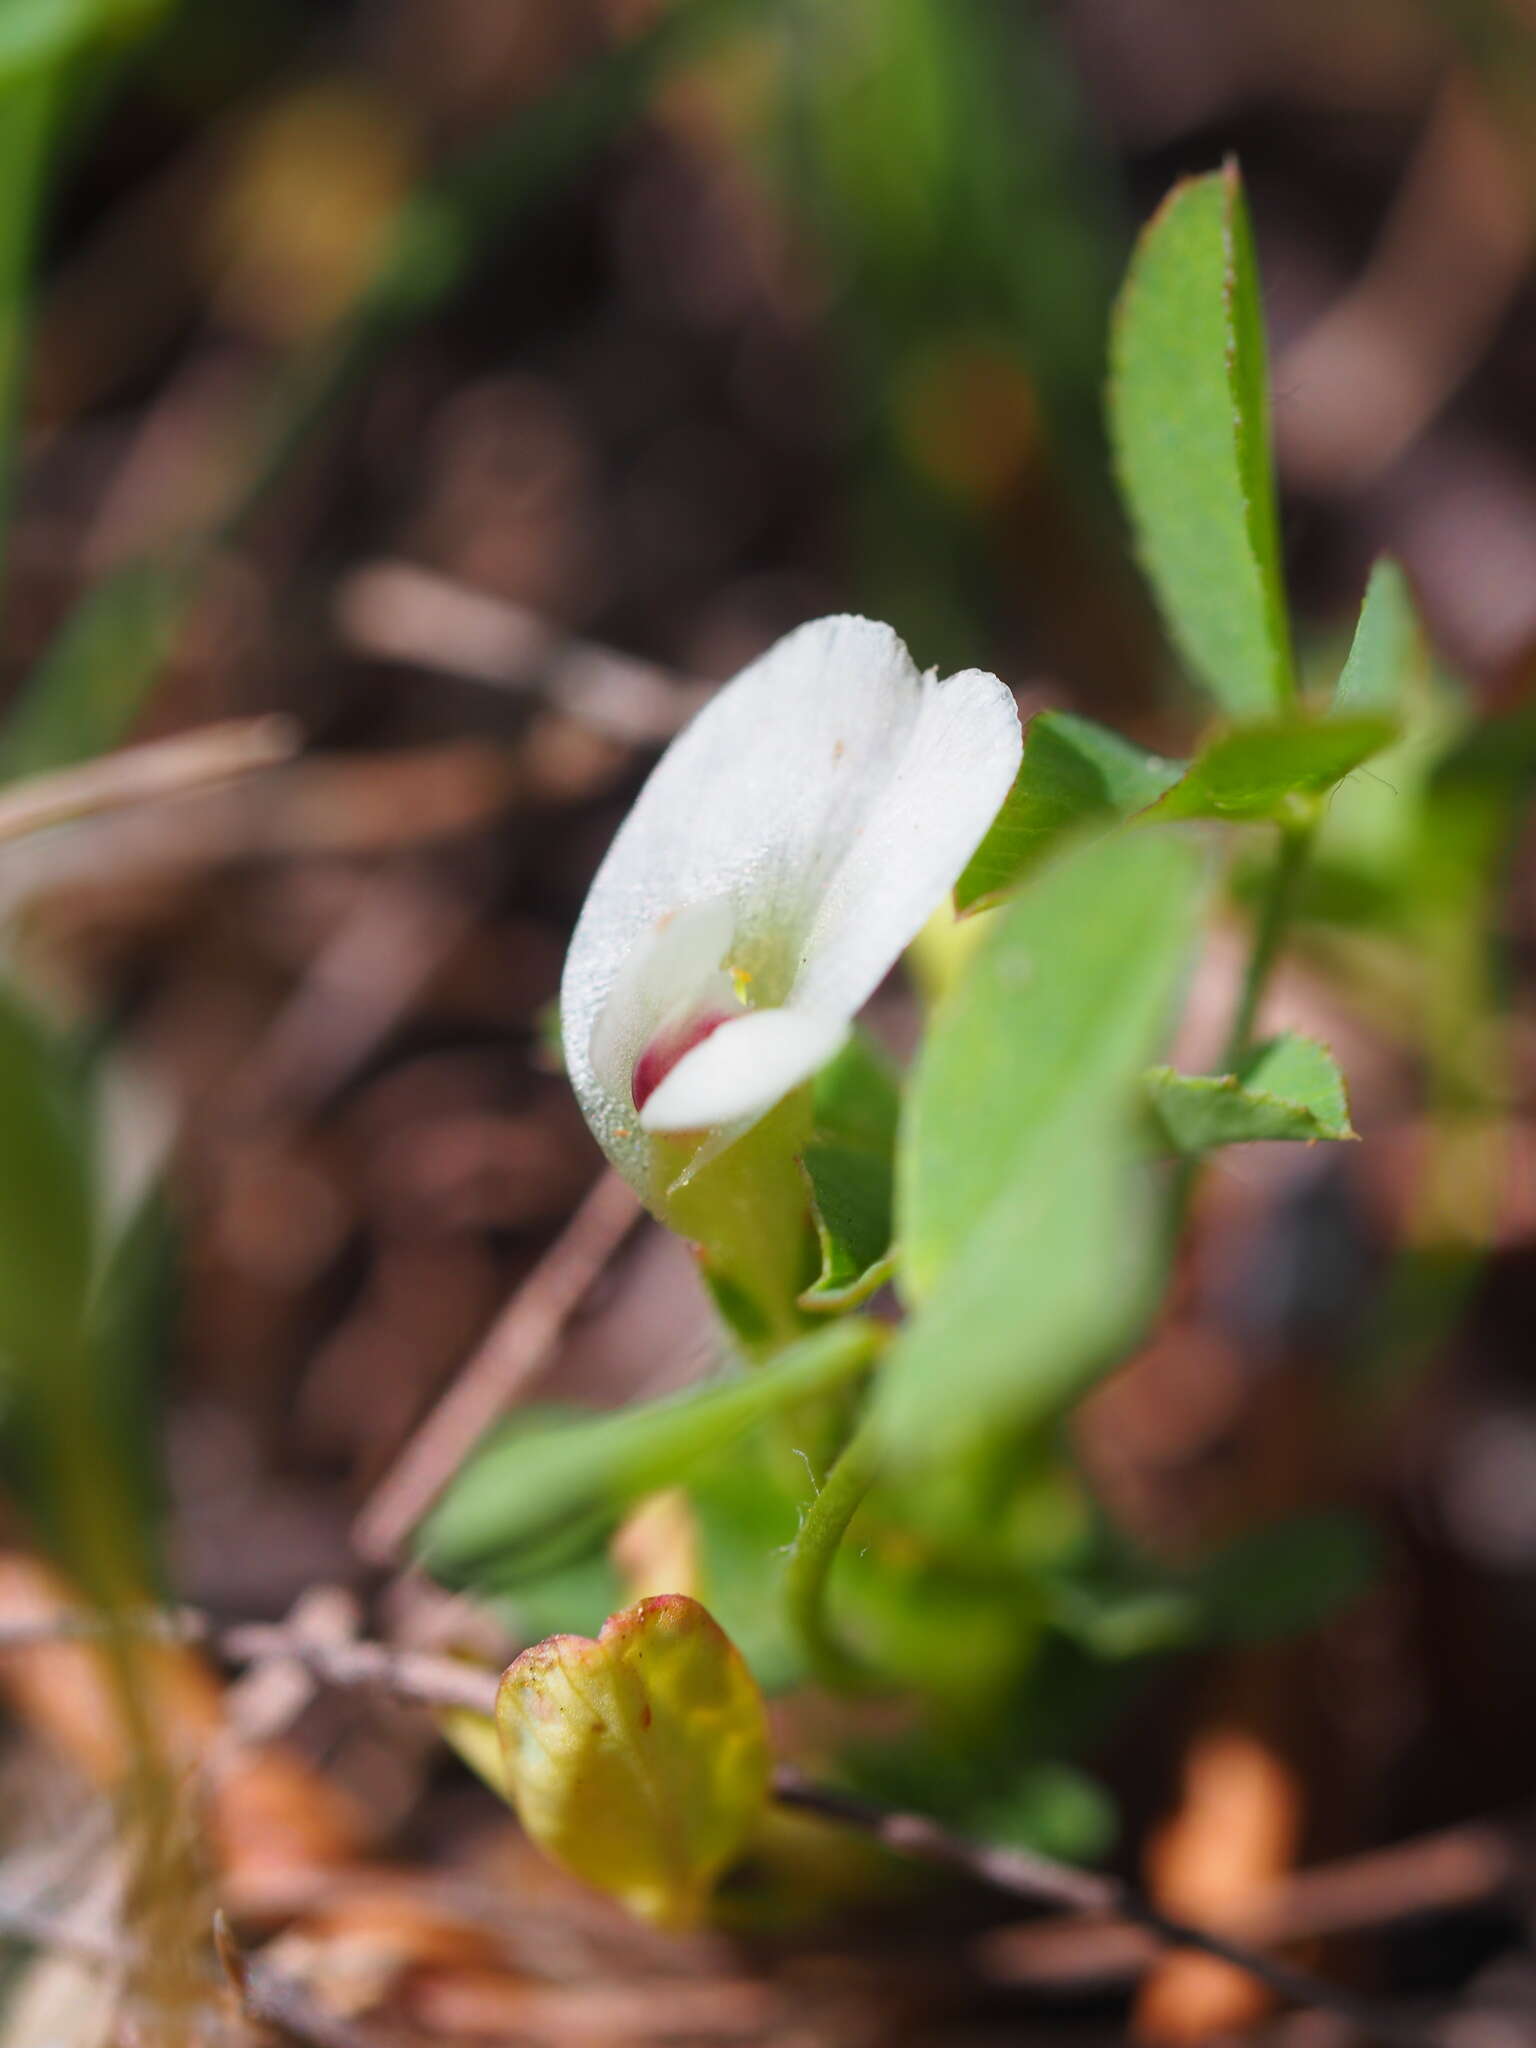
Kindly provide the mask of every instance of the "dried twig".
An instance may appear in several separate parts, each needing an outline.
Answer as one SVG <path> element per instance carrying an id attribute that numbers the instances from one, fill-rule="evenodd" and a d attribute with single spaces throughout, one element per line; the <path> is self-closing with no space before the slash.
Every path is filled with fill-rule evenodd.
<path id="1" fill-rule="evenodd" d="M 1491 1822 L 1473 1822 L 1293 1873 L 1247 1901 L 1231 1916 L 1230 1931 L 1265 1947 L 1354 1933 L 1473 1907 L 1516 1891 L 1525 1860 L 1514 1830 Z M 1123 1918 L 1086 1920 L 1077 1914 L 1002 1929 L 985 1937 L 981 1948 L 986 1973 L 995 1980 L 1038 1986 L 1112 1986 L 1132 1982 L 1156 1955 L 1159 1943 L 1146 1929 Z"/>
<path id="2" fill-rule="evenodd" d="M 174 804 L 137 803 L 88 816 L 79 814 L 73 830 L 9 843 L 0 867 L 0 907 L 8 908 L 63 888 L 116 886 L 139 877 L 196 874 L 228 861 L 391 853 L 464 837 L 483 828 L 502 812 L 520 785 L 520 772 L 508 751 L 481 743 L 453 741 L 394 753 L 315 757 L 276 766 L 256 790 L 249 779 L 217 787 L 186 788 Z"/>
<path id="3" fill-rule="evenodd" d="M 0 1895 L 0 1939 L 11 1939 L 35 1948 L 62 1951 L 79 1960 L 107 1968 L 121 1967 L 130 1959 L 127 1947 L 107 1934 L 81 1925 L 69 1918 L 51 1913 L 34 1903 L 8 1899 Z"/>
<path id="4" fill-rule="evenodd" d="M 235 1665 L 283 1659 L 300 1665 L 325 1681 L 341 1688 L 370 1687 L 425 1705 L 494 1712 L 497 1674 L 450 1658 L 398 1649 L 391 1645 L 310 1634 L 290 1624 L 250 1622 L 220 1627 L 194 1609 L 147 1611 L 106 1616 L 84 1611 L 0 1622 L 0 1656 L 53 1642 L 118 1637 L 184 1644 L 204 1644 Z"/>
<path id="5" fill-rule="evenodd" d="M 395 875 L 374 882 L 317 952 L 298 985 L 231 1080 L 221 1109 L 230 1122 L 270 1120 L 275 1114 L 310 1112 L 337 1094 L 409 1012 L 423 990 L 465 938 L 482 906 L 470 894 L 452 898 L 418 878 Z"/>
<path id="6" fill-rule="evenodd" d="M 285 1658 L 299 1664 L 329 1684 L 345 1688 L 366 1687 L 386 1692 L 397 1698 L 429 1706 L 467 1709 L 488 1714 L 494 1712 L 498 1675 L 485 1668 L 446 1657 L 398 1649 L 388 1644 L 307 1636 L 301 1631 L 282 1624 L 247 1623 L 211 1632 L 209 1640 L 223 1657 L 238 1664 Z"/>
<path id="7" fill-rule="evenodd" d="M 1526 274 L 1536 222 L 1523 166 L 1475 87 L 1455 72 L 1442 86 L 1367 268 L 1349 290 L 1279 356 L 1274 381 L 1283 398 L 1275 415 L 1281 458 L 1289 475 L 1313 490 L 1357 491 L 1383 471 L 1433 422 L 1483 353 Z"/>
<path id="8" fill-rule="evenodd" d="M 1165 1946 L 1195 1950 L 1244 1970 L 1291 2003 L 1339 2014 L 1364 2029 L 1373 2041 L 1409 2048 L 1430 2048 L 1439 2037 L 1432 2031 L 1216 1931 L 1166 1915 L 1116 1876 L 1072 1867 L 1034 1853 L 977 1844 L 920 1815 L 891 1811 L 840 1790 L 815 1785 L 783 1766 L 775 1773 L 774 1794 L 779 1804 L 857 1829 L 892 1849 L 959 1872 L 980 1883 L 1028 1901 L 1095 1916 L 1114 1915 L 1145 1930 Z"/>
<path id="9" fill-rule="evenodd" d="M 278 714 L 228 721 L 126 749 L 60 771 L 27 778 L 0 795 L 0 842 L 10 841 L 80 818 L 156 802 L 213 786 L 293 759 L 302 744 L 302 731 L 294 721 Z"/>
<path id="10" fill-rule="evenodd" d="M 334 614 L 343 637 L 355 650 L 372 658 L 403 662 L 497 687 L 535 693 L 566 715 L 622 744 L 655 744 L 667 740 L 710 695 L 705 685 L 675 681 L 653 666 L 608 647 L 567 634 L 534 611 L 417 565 L 381 560 L 353 572 L 340 586 Z"/>
<path id="11" fill-rule="evenodd" d="M 244 2016 L 255 2025 L 314 2048 L 378 2048 L 381 2037 L 323 2009 L 300 1982 L 258 1959 L 246 1956 L 237 1943 L 223 1911 L 214 1915 L 213 1938 L 219 1962 Z"/>
<path id="12" fill-rule="evenodd" d="M 578 1304 L 641 1214 L 636 1198 L 619 1176 L 607 1170 L 597 1181 L 564 1230 L 513 1297 L 480 1346 L 368 1499 L 353 1525 L 353 1542 L 360 1553 L 374 1563 L 394 1562 L 408 1534 L 421 1520 L 485 1430 L 501 1415 L 544 1362 Z"/>

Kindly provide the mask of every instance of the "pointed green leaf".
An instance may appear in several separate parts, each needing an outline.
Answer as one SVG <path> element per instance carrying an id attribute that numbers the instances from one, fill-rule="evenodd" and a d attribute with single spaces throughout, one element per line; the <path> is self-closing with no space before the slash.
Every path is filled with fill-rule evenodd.
<path id="1" fill-rule="evenodd" d="M 503 1674 L 495 1710 L 508 1787 L 524 1828 L 546 1853 L 587 1883 L 615 1895 L 637 1916 L 668 1929 L 688 1929 L 702 1920 L 714 1883 L 749 1843 L 766 1813 L 771 1762 L 763 1698 L 739 1653 L 705 1609 L 688 1596 L 669 1593 L 610 1617 L 596 1639 L 559 1635 L 525 1650 Z"/>
<path id="2" fill-rule="evenodd" d="M 891 1275 L 893 1262 L 891 1229 L 893 1172 L 891 1156 L 813 1139 L 807 1147 L 802 1162 L 811 1188 L 813 1215 L 823 1264 L 817 1278 L 798 1298 L 800 1307 L 814 1311 L 841 1312 L 871 1297 Z"/>
<path id="3" fill-rule="evenodd" d="M 51 643 L 0 729 L 0 781 L 47 772 L 113 749 L 126 737 L 170 651 L 187 585 L 174 570 L 140 564 L 112 573 L 83 597 Z"/>
<path id="4" fill-rule="evenodd" d="M 894 1463 L 908 1468 L 961 1458 L 991 1437 L 1038 1424 L 1070 1403 L 1126 1347 L 1155 1304 L 1159 1270 L 1155 1216 L 1125 1116 L 1102 1105 L 1071 1107 L 1040 1126 L 1013 1161 L 1011 1174 L 936 1286 L 894 1341 L 874 1391 L 874 1409 L 885 1450 Z"/>
<path id="5" fill-rule="evenodd" d="M 891 1263 L 894 1151 L 900 1094 L 888 1063 L 864 1034 L 857 1034 L 815 1080 L 813 1135 L 802 1156 L 822 1258 L 821 1274 L 799 1298 L 802 1308 L 840 1312 L 868 1297 L 889 1277 Z"/>
<path id="6" fill-rule="evenodd" d="M 1176 1152 L 1194 1155 L 1216 1146 L 1265 1140 L 1343 1140 L 1353 1136 L 1342 1077 L 1326 1047 L 1299 1034 L 1286 1034 L 1257 1047 L 1238 1075 L 1188 1076 L 1168 1067 L 1153 1068 L 1145 1077 L 1150 1104 L 1161 1131 Z"/>
<path id="7" fill-rule="evenodd" d="M 0 981 L 0 1350 L 5 1364 L 22 1365 L 33 1374 L 55 1372 L 63 1355 L 74 1358 L 80 1346 L 97 1245 L 90 1108 L 80 1072 L 64 1039 L 10 987 Z"/>
<path id="8" fill-rule="evenodd" d="M 1148 1053 L 1164 1026 L 1192 935 L 1202 866 L 1193 847 L 1174 835 L 1149 833 L 1074 846 L 1046 868 L 1002 911 L 934 1019 L 907 1090 L 898 1158 L 898 1231 L 903 1249 L 902 1291 L 916 1303 L 929 1297 L 1011 1180 L 1021 1154 L 1060 1111 L 1106 1096 L 1130 1102 Z"/>
<path id="9" fill-rule="evenodd" d="M 1372 569 L 1351 648 L 1337 685 L 1334 703 L 1335 712 L 1393 715 L 1403 710 L 1405 692 L 1411 680 L 1425 668 L 1427 652 L 1408 583 L 1400 567 L 1389 558 L 1381 558 Z"/>
<path id="10" fill-rule="evenodd" d="M 1281 709 L 1294 694 L 1270 448 L 1265 348 L 1251 235 L 1237 168 L 1230 162 L 1223 170 L 1177 185 L 1141 237 L 1118 305 L 1111 341 L 1110 420 L 1122 490 L 1142 560 L 1172 635 L 1188 664 L 1231 713 L 1252 717 Z"/>
<path id="11" fill-rule="evenodd" d="M 1299 716 L 1240 726 L 1221 732 L 1202 748 L 1185 775 L 1160 798 L 1149 815 L 1158 819 L 1217 818 L 1231 821 L 1286 820 L 1393 742 L 1399 729 L 1392 720 L 1378 716 L 1313 718 Z"/>
<path id="12" fill-rule="evenodd" d="M 1071 1398 L 1131 1335 L 1150 1304 L 1157 1277 L 1157 1241 L 1132 1131 L 1140 1075 L 1165 1029 L 1194 936 L 1203 869 L 1195 847 L 1169 835 L 1106 838 L 1068 851 L 1002 911 L 953 994 L 938 1011 L 909 1089 L 898 1167 L 898 1221 L 904 1290 L 918 1309 L 892 1347 L 875 1389 L 875 1412 L 890 1456 L 908 1462 L 954 1454 L 1000 1427 L 1023 1426 Z"/>
<path id="13" fill-rule="evenodd" d="M 586 1517 L 613 1514 L 639 1496 L 671 1483 L 697 1461 L 784 1407 L 828 1393 L 866 1367 L 875 1337 L 869 1324 L 849 1319 L 817 1332 L 761 1366 L 634 1408 L 492 1436 L 460 1472 L 423 1529 L 418 1551 L 428 1568 L 455 1577 L 504 1564 L 513 1552 L 542 1543 Z"/>
<path id="14" fill-rule="evenodd" d="M 955 886 L 955 909 L 962 912 L 991 902 L 1014 887 L 1072 831 L 1093 823 L 1109 826 L 1151 805 L 1181 777 L 1185 764 L 1151 753 L 1092 721 L 1068 713 L 1048 711 L 1036 714 L 1028 724 L 1021 767 L 1000 814 Z"/>

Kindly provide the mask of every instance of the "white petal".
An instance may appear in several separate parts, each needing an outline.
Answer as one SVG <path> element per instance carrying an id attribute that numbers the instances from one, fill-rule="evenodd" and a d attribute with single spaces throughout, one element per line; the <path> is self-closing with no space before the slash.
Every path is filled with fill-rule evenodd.
<path id="1" fill-rule="evenodd" d="M 649 1153 L 606 1025 L 601 1073 L 593 1060 L 593 1034 L 634 948 L 671 912 L 730 897 L 739 947 L 761 947 L 778 964 L 752 988 L 757 1003 L 852 1017 L 959 874 L 1002 801 L 1017 767 L 1021 740 L 1012 698 L 997 679 L 970 673 L 944 684 L 920 675 L 894 632 L 867 620 L 844 617 L 812 622 L 783 639 L 711 700 L 666 752 L 617 835 L 588 896 L 568 954 L 561 998 L 567 1067 L 588 1122 L 614 1163 L 644 1190 Z"/>
<path id="2" fill-rule="evenodd" d="M 748 1126 L 831 1059 L 849 1036 L 846 1021 L 791 1009 L 770 1009 L 751 1012 L 724 1025 L 682 1058 L 647 1100 L 638 1120 L 644 1130 L 658 1133 L 708 1130 L 727 1124 Z"/>
<path id="3" fill-rule="evenodd" d="M 730 981 L 718 971 L 735 933 L 735 911 L 729 898 L 718 896 L 708 902 L 685 906 L 640 937 L 621 966 L 591 1034 L 589 1053 L 595 1076 L 607 1095 L 627 1098 L 636 1062 L 652 1039 L 665 1027 L 706 1006 L 736 1007 Z"/>
<path id="4" fill-rule="evenodd" d="M 921 702 L 902 751 L 814 909 L 793 1001 L 822 1011 L 852 1015 L 862 1006 L 956 881 L 999 810 L 1017 772 L 1023 741 L 1013 696 L 996 677 L 979 671 L 963 671 L 941 683 L 925 677 Z"/>

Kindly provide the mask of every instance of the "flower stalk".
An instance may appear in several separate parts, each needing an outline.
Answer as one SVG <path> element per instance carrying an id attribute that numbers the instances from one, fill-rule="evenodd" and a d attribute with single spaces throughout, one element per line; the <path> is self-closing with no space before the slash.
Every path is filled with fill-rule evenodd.
<path id="1" fill-rule="evenodd" d="M 861 1663 L 838 1640 L 828 1617 L 827 1602 L 831 1571 L 845 1534 L 878 1473 L 879 1455 L 873 1432 L 867 1418 L 847 1441 L 806 1512 L 787 1564 L 783 1591 L 788 1618 L 813 1673 L 827 1685 L 843 1691 L 869 1685 L 869 1675 Z"/>

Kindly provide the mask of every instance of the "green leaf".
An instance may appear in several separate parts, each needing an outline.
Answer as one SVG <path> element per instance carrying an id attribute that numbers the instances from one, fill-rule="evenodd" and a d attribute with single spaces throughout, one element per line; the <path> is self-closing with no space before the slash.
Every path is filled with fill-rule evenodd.
<path id="1" fill-rule="evenodd" d="M 453 1576 L 504 1564 L 509 1554 L 545 1541 L 581 1518 L 614 1513 L 639 1496 L 673 1482 L 693 1464 L 782 1408 L 830 1392 L 867 1367 L 877 1336 L 869 1324 L 849 1319 L 815 1333 L 761 1366 L 631 1409 L 497 1435 L 472 1456 L 424 1527 L 418 1549 L 427 1568 Z"/>
<path id="2" fill-rule="evenodd" d="M 898 1160 L 898 1226 L 903 1249 L 902 1291 L 917 1304 L 931 1295 L 1013 1179 L 1021 1154 L 1057 1115 L 1105 1099 L 1131 1105 L 1139 1075 L 1166 1022 L 1194 929 L 1202 866 L 1194 847 L 1173 834 L 1116 836 L 1069 849 L 1002 910 L 935 1018 L 908 1087 Z"/>
<path id="3" fill-rule="evenodd" d="M 777 1581 L 813 1490 L 812 1473 L 776 1430 L 758 1429 L 693 1468 L 684 1482 L 699 1546 L 696 1591 L 742 1651 L 762 1687 L 771 1697 L 805 1681 L 804 1648 L 788 1623 L 784 1601 L 777 1596 Z"/>
<path id="4" fill-rule="evenodd" d="M 62 67 L 82 47 L 98 38 L 122 39 L 143 32 L 165 8 L 169 0 L 5 0 L 0 7 L 0 90 L 13 91 L 22 80 Z"/>
<path id="5" fill-rule="evenodd" d="M 1296 1634 L 1314 1626 L 1364 1593 L 1379 1567 L 1379 1545 L 1370 1526 L 1351 1513 L 1319 1511 L 1252 1531 L 1233 1542 L 1199 1568 L 1189 1583 L 1201 1607 L 1204 1632 L 1219 1640 L 1245 1642 Z"/>
<path id="6" fill-rule="evenodd" d="M 1046 1581 L 1052 1623 L 1098 1658 L 1111 1661 L 1155 1655 L 1202 1641 L 1250 1642 L 1294 1634 L 1311 1627 L 1361 1594 L 1375 1573 L 1378 1547 L 1367 1524 L 1347 1513 L 1304 1514 L 1244 1534 L 1189 1570 L 1172 1575 L 1132 1553 L 1117 1552 L 1076 1574 L 1051 1574 Z"/>
<path id="7" fill-rule="evenodd" d="M 1028 724 L 1020 770 L 1000 813 L 955 886 L 954 901 L 959 913 L 984 905 L 1015 887 L 1071 832 L 1092 823 L 1110 825 L 1148 807 L 1178 781 L 1186 765 L 1146 751 L 1096 723 L 1066 712 L 1037 713 Z"/>
<path id="8" fill-rule="evenodd" d="M 1166 1066 L 1152 1069 L 1146 1076 L 1149 1101 L 1162 1132 L 1176 1152 L 1194 1155 L 1217 1146 L 1261 1140 L 1342 1140 L 1353 1136 L 1342 1077 L 1330 1053 L 1318 1042 L 1297 1034 L 1286 1034 L 1257 1047 L 1237 1075 L 1191 1077 Z"/>
<path id="9" fill-rule="evenodd" d="M 94 31 L 98 10 L 95 0 L 9 0 L 0 11 L 0 86 L 13 92 L 24 78 L 54 68 Z"/>
<path id="10" fill-rule="evenodd" d="M 919 1310 L 896 1339 L 876 1386 L 873 1411 L 888 1454 L 897 1462 L 953 1458 L 1001 1428 L 1025 1428 L 1071 1398 L 1132 1334 L 1151 1304 L 1158 1274 L 1158 1243 L 1149 1193 L 1136 1163 L 1133 1120 L 1139 1076 L 1165 1030 L 1194 934 L 1203 870 L 1195 848 L 1171 836 L 1120 835 L 1071 850 L 1005 909 L 934 1023 L 909 1089 L 898 1175 L 898 1229 L 903 1248 L 903 1287 Z"/>
<path id="11" fill-rule="evenodd" d="M 1370 576 L 1351 648 L 1338 682 L 1334 700 L 1334 712 L 1394 716 L 1404 711 L 1409 684 L 1424 671 L 1428 653 L 1407 580 L 1397 563 L 1384 557 L 1376 562 Z"/>
<path id="12" fill-rule="evenodd" d="M 868 1735 L 841 1760 L 841 1770 L 854 1789 L 889 1807 L 926 1814 L 957 1830 L 996 1845 L 1024 1849 L 1067 1860 L 1092 1861 L 1108 1855 L 1116 1833 L 1116 1809 L 1105 1790 L 1078 1768 L 1055 1757 L 1023 1759 L 1004 1745 L 1000 1728 L 994 1741 L 967 1739 L 950 1731 L 915 1730 L 900 1738 L 880 1740 Z"/>
<path id="13" fill-rule="evenodd" d="M 62 627 L 28 681 L 0 731 L 0 781 L 46 772 L 107 752 L 124 739 L 157 677 L 179 620 L 186 579 L 169 568 L 137 564 L 111 574 L 85 596 Z"/>
<path id="14" fill-rule="evenodd" d="M 891 1265 L 894 1151 L 900 1097 L 889 1063 L 861 1033 L 819 1074 L 814 1087 L 814 1130 L 801 1158 L 812 1196 L 812 1211 L 823 1261 L 817 1280 L 799 1297 L 802 1308 L 840 1312 L 869 1297 L 889 1276 Z"/>
<path id="15" fill-rule="evenodd" d="M 1295 695 L 1270 452 L 1265 348 L 1250 229 L 1236 166 L 1229 162 L 1221 171 L 1177 184 L 1140 239 L 1116 312 L 1111 339 L 1110 421 L 1120 483 L 1143 563 L 1173 637 L 1190 666 L 1228 710 L 1245 718 L 1279 710 Z"/>
<path id="16" fill-rule="evenodd" d="M 1199 1600 L 1186 1584 L 1142 1572 L 1106 1577 L 1100 1575 L 1060 1576 L 1048 1582 L 1050 1620 L 1064 1634 L 1100 1660 L 1113 1662 L 1155 1655 L 1190 1644 L 1200 1637 L 1203 1617 Z"/>
<path id="17" fill-rule="evenodd" d="M 123 1505 L 122 1520 L 140 1553 L 140 1568 L 147 1587 L 161 1584 L 158 1532 L 165 1508 L 163 1458 L 166 1363 L 173 1352 L 178 1295 L 177 1272 L 178 1236 L 172 1211 L 160 1184 L 151 1183 L 124 1216 L 104 1219 L 104 1234 L 88 1312 L 88 1343 L 83 1369 L 86 1390 L 103 1442 L 108 1445 Z"/>
<path id="18" fill-rule="evenodd" d="M 1398 730 L 1394 721 L 1380 716 L 1313 718 L 1293 717 L 1228 728 L 1202 748 L 1185 775 L 1158 800 L 1150 815 L 1158 819 L 1217 818 L 1231 821 L 1286 820 L 1394 741 Z"/>
<path id="19" fill-rule="evenodd" d="M 748 1844 L 766 1813 L 770 1775 L 769 1737 L 763 1698 L 736 1648 L 702 1605 L 683 1594 L 649 1598 L 607 1620 L 596 1639 L 560 1634 L 523 1651 L 502 1676 L 495 1710 L 509 1792 L 526 1832 L 547 1854 L 584 1881 L 613 1894 L 641 1918 L 667 1929 L 688 1929 L 702 1920 L 715 1882 Z"/>
<path id="20" fill-rule="evenodd" d="M 8 78 L 4 45 L 20 29 L 24 41 L 27 23 L 36 21 L 44 10 L 22 4 L 17 22 L 0 6 L 0 11 L 0 94 L 4 97 L 0 122 L 0 560 L 3 564 L 17 461 L 17 443 L 29 339 L 31 292 L 35 253 L 54 140 L 59 98 L 58 82 L 40 58 L 33 69 Z"/>
<path id="21" fill-rule="evenodd" d="M 112 1167 L 98 1071 L 77 1042 L 30 1008 L 15 990 L 0 984 L 0 1476 L 40 1539 L 93 1599 L 152 1597 L 157 1588 L 156 1522 L 161 1501 L 156 1374 L 166 1354 L 167 1219 L 151 1194 L 115 1213 L 104 1195 Z"/>
<path id="22" fill-rule="evenodd" d="M 1011 1175 L 940 1284 L 898 1335 L 875 1390 L 874 1408 L 886 1451 L 895 1463 L 909 1468 L 961 1458 L 990 1433 L 1032 1427 L 1069 1403 L 1132 1337 L 1155 1303 L 1157 1234 L 1151 1205 L 1123 1119 L 1076 1108 L 1043 1124 L 1015 1160 Z"/>
<path id="23" fill-rule="evenodd" d="M 62 1356 L 78 1352 L 91 1281 L 95 1241 L 90 1122 L 77 1069 L 63 1041 L 13 990 L 0 983 L 0 1351 L 31 1372 L 57 1371 Z"/>

